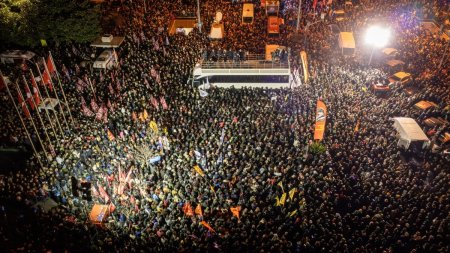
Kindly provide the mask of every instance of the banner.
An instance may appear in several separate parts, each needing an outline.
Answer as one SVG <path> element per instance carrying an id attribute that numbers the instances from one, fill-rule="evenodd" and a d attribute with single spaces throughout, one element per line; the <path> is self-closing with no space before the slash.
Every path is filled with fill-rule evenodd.
<path id="1" fill-rule="evenodd" d="M 296 194 L 297 189 L 295 188 L 291 189 L 289 192 L 289 196 L 292 201 L 294 197 L 295 192 Z"/>
<path id="2" fill-rule="evenodd" d="M 239 206 L 235 207 L 230 207 L 230 209 L 233 214 L 233 216 L 238 217 L 236 218 L 240 219 L 240 213 L 241 207 Z"/>
<path id="3" fill-rule="evenodd" d="M 195 214 L 200 215 L 198 216 L 203 216 L 203 214 L 202 209 L 200 204 L 199 203 L 195 209 Z"/>
<path id="4" fill-rule="evenodd" d="M 301 51 L 300 54 L 301 59 L 303 68 L 304 80 L 306 82 L 308 81 L 309 77 L 308 64 L 307 57 L 307 53 L 305 51 Z"/>
<path id="5" fill-rule="evenodd" d="M 317 102 L 316 117 L 316 121 L 314 135 L 314 140 L 322 140 L 324 135 L 326 120 L 327 110 L 325 105 L 322 101 L 318 100 Z"/>
<path id="6" fill-rule="evenodd" d="M 279 203 L 284 206 L 286 199 L 286 193 L 283 193 L 281 197 L 280 196 L 280 200 Z"/>
<path id="7" fill-rule="evenodd" d="M 195 171 L 203 177 L 205 175 L 202 169 L 197 165 L 195 165 L 194 168 Z"/>
<path id="8" fill-rule="evenodd" d="M 207 228 L 209 231 L 214 232 L 216 231 L 206 222 L 205 221 L 201 221 L 200 224 Z"/>
<path id="9" fill-rule="evenodd" d="M 194 213 L 191 206 L 189 202 L 188 202 L 184 204 L 183 207 L 183 211 L 185 214 L 185 215 L 189 216 L 193 216 L 194 214 Z"/>

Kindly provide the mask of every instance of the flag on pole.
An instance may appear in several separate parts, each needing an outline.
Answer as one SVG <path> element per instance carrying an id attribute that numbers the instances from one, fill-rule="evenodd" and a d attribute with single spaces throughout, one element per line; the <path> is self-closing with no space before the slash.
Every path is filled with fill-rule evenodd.
<path id="1" fill-rule="evenodd" d="M 153 65 L 150 71 L 150 75 L 154 78 L 156 78 L 156 77 L 158 74 L 155 68 L 154 69 Z"/>
<path id="2" fill-rule="evenodd" d="M 286 198 L 286 193 L 283 193 L 280 199 L 280 204 L 283 205 L 285 204 Z"/>
<path id="3" fill-rule="evenodd" d="M 114 90 L 111 84 L 111 82 L 108 86 L 109 92 L 111 95 L 114 95 Z"/>
<path id="4" fill-rule="evenodd" d="M 92 117 L 96 114 L 90 110 L 85 104 L 82 104 L 82 111 L 85 116 L 90 117 Z"/>
<path id="5" fill-rule="evenodd" d="M 116 207 L 112 202 L 111 202 L 109 206 L 109 213 L 113 213 L 115 211 Z"/>
<path id="6" fill-rule="evenodd" d="M 317 4 L 318 0 L 314 0 L 312 7 L 314 9 L 315 9 Z"/>
<path id="7" fill-rule="evenodd" d="M 290 213 L 289 212 L 289 217 L 291 217 L 295 215 L 296 215 L 298 210 L 297 209 L 295 210 Z"/>
<path id="8" fill-rule="evenodd" d="M 200 215 L 198 216 L 203 216 L 203 214 L 202 209 L 200 204 L 197 204 L 197 207 L 195 209 L 195 214 Z"/>
<path id="9" fill-rule="evenodd" d="M 52 90 L 53 92 L 53 87 L 50 79 L 51 79 L 49 74 L 46 69 L 45 71 L 44 69 L 43 75 L 42 73 L 42 78 L 43 80 L 42 81 L 44 85 L 47 85 L 51 92 Z"/>
<path id="10" fill-rule="evenodd" d="M 99 106 L 97 104 L 94 99 L 91 99 L 91 103 L 90 104 L 93 112 L 97 112 L 99 110 Z"/>
<path id="11" fill-rule="evenodd" d="M 23 110 L 26 117 L 26 118 L 30 118 L 31 116 L 29 111 L 26 105 L 26 104 L 23 99 L 20 93 L 20 92 L 19 90 L 18 97 L 19 103 L 22 107 Z"/>
<path id="12" fill-rule="evenodd" d="M 150 99 L 153 106 L 154 106 L 156 110 L 159 110 L 159 104 L 157 100 L 156 100 L 152 95 Z"/>
<path id="13" fill-rule="evenodd" d="M 233 214 L 233 216 L 238 217 L 236 218 L 240 219 L 240 213 L 241 207 L 239 206 L 235 206 L 237 207 L 230 207 L 230 209 Z"/>
<path id="14" fill-rule="evenodd" d="M 274 197 L 276 198 L 276 204 L 274 205 L 279 206 L 280 206 L 280 200 L 278 196 Z"/>
<path id="15" fill-rule="evenodd" d="M 216 231 L 206 222 L 205 221 L 201 221 L 200 224 L 207 228 L 209 231 L 214 232 Z"/>
<path id="16" fill-rule="evenodd" d="M 3 90 L 6 86 L 6 84 L 4 78 L 2 74 L 0 74 L 0 90 Z"/>
<path id="17" fill-rule="evenodd" d="M 111 131 L 108 129 L 107 132 L 108 137 L 109 141 L 114 141 L 115 139 L 115 138 Z"/>
<path id="18" fill-rule="evenodd" d="M 26 98 L 26 99 L 30 106 L 31 110 L 34 110 L 35 109 L 32 96 L 31 91 L 30 91 L 28 86 L 26 84 L 25 86 Z"/>
<path id="19" fill-rule="evenodd" d="M 103 107 L 104 106 L 100 107 L 96 113 L 96 119 L 100 121 L 103 119 L 103 115 L 104 109 L 103 111 Z"/>
<path id="20" fill-rule="evenodd" d="M 98 185 L 99 190 L 100 194 L 100 196 L 106 201 L 104 202 L 108 202 L 110 198 L 109 197 L 107 193 L 101 185 Z"/>
<path id="21" fill-rule="evenodd" d="M 160 100 L 161 104 L 164 110 L 167 110 L 168 108 L 167 104 L 164 97 L 162 96 L 161 95 Z"/>
<path id="22" fill-rule="evenodd" d="M 185 214 L 185 215 L 189 216 L 193 216 L 194 214 L 194 213 L 191 206 L 189 202 L 186 202 L 183 206 L 183 211 Z"/>
<path id="23" fill-rule="evenodd" d="M 281 180 L 277 185 L 282 188 L 283 193 L 284 191 L 283 185 Z"/>
<path id="24" fill-rule="evenodd" d="M 297 189 L 295 188 L 291 189 L 289 192 L 289 196 L 292 201 L 294 197 L 295 192 L 296 194 Z"/>
<path id="25" fill-rule="evenodd" d="M 145 120 L 149 119 L 148 118 L 148 111 L 147 113 L 146 109 L 144 109 L 143 114 L 144 121 Z"/>
<path id="26" fill-rule="evenodd" d="M 360 118 L 359 120 L 358 118 L 357 123 L 355 127 L 354 131 L 356 134 L 359 130 L 360 126 Z"/>
<path id="27" fill-rule="evenodd" d="M 157 134 L 159 132 L 157 124 L 155 121 L 151 121 L 149 124 L 150 127 L 154 132 L 155 133 Z"/>
<path id="28" fill-rule="evenodd" d="M 126 178 L 125 179 L 125 183 L 129 183 L 130 186 L 130 183 L 132 171 L 131 167 L 129 171 L 127 174 Z"/>
<path id="29" fill-rule="evenodd" d="M 33 89 L 33 97 L 36 105 L 39 106 L 40 104 L 40 99 L 38 87 L 34 78 L 34 76 L 32 76 L 31 81 Z"/>
<path id="30" fill-rule="evenodd" d="M 50 55 L 47 58 L 47 68 L 50 73 L 51 74 L 55 72 L 56 72 L 56 68 L 53 63 L 53 61 Z"/>
<path id="31" fill-rule="evenodd" d="M 205 175 L 202 169 L 197 165 L 195 165 L 194 168 L 195 171 L 203 177 Z"/>

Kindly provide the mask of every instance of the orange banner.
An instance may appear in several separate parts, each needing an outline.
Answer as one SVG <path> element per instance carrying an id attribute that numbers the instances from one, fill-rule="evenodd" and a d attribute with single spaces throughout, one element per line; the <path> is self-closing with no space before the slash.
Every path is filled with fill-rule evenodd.
<path id="1" fill-rule="evenodd" d="M 322 101 L 318 100 L 317 102 L 316 117 L 316 121 L 314 135 L 314 140 L 322 140 L 324 135 L 326 121 L 327 111 L 325 104 Z"/>
<path id="2" fill-rule="evenodd" d="M 198 216 L 203 216 L 203 214 L 202 209 L 200 204 L 199 203 L 195 209 L 195 214 L 200 215 Z"/>
<path id="3" fill-rule="evenodd" d="M 231 207 L 230 209 L 233 214 L 233 216 L 238 217 L 236 218 L 240 219 L 240 213 L 241 207 L 239 206 L 235 207 Z"/>
<path id="4" fill-rule="evenodd" d="M 207 228 L 209 231 L 214 232 L 216 231 L 206 222 L 205 221 L 201 221 L 200 224 Z"/>

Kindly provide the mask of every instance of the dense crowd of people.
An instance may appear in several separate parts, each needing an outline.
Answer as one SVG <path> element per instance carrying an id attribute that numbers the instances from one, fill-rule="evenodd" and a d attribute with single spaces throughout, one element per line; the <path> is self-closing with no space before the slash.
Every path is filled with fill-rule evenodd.
<path id="1" fill-rule="evenodd" d="M 423 127 L 434 144 L 440 134 L 450 130 L 448 126 L 429 127 L 423 121 L 431 116 L 448 119 L 450 99 L 448 64 L 439 65 L 441 57 L 446 51 L 446 41 L 434 38 L 406 11 L 413 7 L 409 1 L 383 1 L 379 4 L 365 3 L 367 8 L 355 8 L 344 22 L 337 24 L 341 30 L 353 30 L 356 41 L 362 41 L 363 32 L 373 20 L 387 20 L 396 39 L 390 44 L 400 52 L 398 57 L 405 62 L 404 70 L 413 74 L 414 93 L 407 93 L 402 86 L 393 87 L 388 96 L 377 96 L 368 90 L 368 84 L 390 74 L 379 52 L 369 67 L 364 46 L 358 47 L 355 58 L 343 57 L 329 26 L 334 21 L 331 15 L 314 25 L 305 26 L 320 19 L 320 15 L 305 15 L 299 35 L 295 33 L 296 27 L 286 26 L 279 38 L 266 38 L 264 9 L 256 3 L 254 25 L 240 24 L 241 5 L 217 0 L 203 1 L 202 11 L 207 32 L 217 10 L 224 13 L 225 38 L 217 43 L 196 29 L 188 35 L 167 35 L 170 19 L 184 12 L 195 12 L 195 6 L 182 1 L 148 1 L 144 11 L 141 1 L 127 1 L 117 7 L 125 21 L 109 33 L 125 37 L 124 45 L 117 49 L 117 66 L 109 70 L 92 70 L 79 64 L 96 51 L 87 45 L 61 44 L 51 49 L 69 107 L 50 115 L 41 114 L 55 151 L 39 146 L 38 135 L 46 143 L 46 137 L 35 112 L 31 112 L 40 134 L 33 132 L 30 121 L 26 120 L 43 166 L 39 165 L 35 154 L 23 170 L 7 172 L 0 180 L 2 248 L 12 252 L 27 251 L 158 251 L 335 252 L 448 252 L 449 161 L 443 152 L 425 149 L 420 159 L 398 145 L 392 117 L 412 117 Z M 227 89 L 212 87 L 202 94 L 189 82 L 194 65 L 202 59 L 217 58 L 216 51 L 262 53 L 265 45 L 274 43 L 291 48 L 292 69 L 300 68 L 299 50 L 308 52 L 311 76 L 309 81 L 292 89 L 261 89 L 257 88 Z M 11 142 L 30 144 L 15 115 L 7 112 L 14 110 L 6 91 L 2 91 L 2 135 Z M 328 110 L 325 136 L 317 150 L 313 142 L 317 100 L 323 100 Z M 91 223 L 89 214 L 94 204 L 107 204 L 110 214 L 100 227 Z M 1 65 L 4 74 L 31 77 L 29 71 Z M 420 111 L 412 106 L 420 100 L 433 101 L 438 107 Z M 34 204 L 50 197 L 58 206 L 46 211 Z M 62 99 L 63 95 L 54 77 L 54 88 Z M 446 6 L 433 5 L 437 10 Z M 48 150 L 48 158 L 43 153 L 43 149 Z"/>

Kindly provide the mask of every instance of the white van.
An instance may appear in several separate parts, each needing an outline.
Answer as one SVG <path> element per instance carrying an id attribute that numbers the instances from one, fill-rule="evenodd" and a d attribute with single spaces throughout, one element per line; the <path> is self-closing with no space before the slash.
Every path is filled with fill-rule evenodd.
<path id="1" fill-rule="evenodd" d="M 93 65 L 94 68 L 98 68 L 109 69 L 113 67 L 115 63 L 114 55 L 112 50 L 108 49 L 102 52 L 96 60 Z"/>

